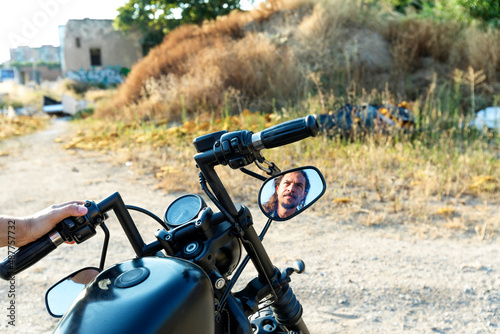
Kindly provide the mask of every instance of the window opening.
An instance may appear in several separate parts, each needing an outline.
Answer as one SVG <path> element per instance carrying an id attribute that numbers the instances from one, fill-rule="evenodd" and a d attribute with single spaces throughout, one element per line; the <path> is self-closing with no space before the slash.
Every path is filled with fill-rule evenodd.
<path id="1" fill-rule="evenodd" d="M 90 54 L 91 66 L 100 66 L 102 65 L 101 54 L 101 49 L 97 48 L 93 48 L 91 49 L 90 50 Z"/>

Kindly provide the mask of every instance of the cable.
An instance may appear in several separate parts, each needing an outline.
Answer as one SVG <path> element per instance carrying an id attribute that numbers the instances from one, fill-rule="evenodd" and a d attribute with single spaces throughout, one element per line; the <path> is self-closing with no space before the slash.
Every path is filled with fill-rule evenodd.
<path id="1" fill-rule="evenodd" d="M 145 209 L 138 207 L 129 205 L 125 205 L 127 209 L 137 211 L 145 214 L 156 220 L 161 226 L 167 230 L 169 230 L 169 229 L 163 221 L 157 216 L 151 212 Z"/>

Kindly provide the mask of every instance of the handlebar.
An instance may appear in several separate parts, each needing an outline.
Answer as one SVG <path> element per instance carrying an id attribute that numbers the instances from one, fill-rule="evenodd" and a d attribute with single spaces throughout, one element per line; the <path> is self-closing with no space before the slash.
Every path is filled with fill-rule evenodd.
<path id="1" fill-rule="evenodd" d="M 269 278 L 275 276 L 276 270 L 253 227 L 250 213 L 236 208 L 214 169 L 215 165 L 226 165 L 232 168 L 240 168 L 260 159 L 260 150 L 274 148 L 295 142 L 317 134 L 319 128 L 314 116 L 310 115 L 305 117 L 282 123 L 256 133 L 244 130 L 231 132 L 222 131 L 195 139 L 194 145 L 198 153 L 194 158 L 220 204 L 227 212 L 229 216 L 235 218 L 233 222 L 237 228 L 243 228 L 243 232 L 239 237 L 264 284 L 269 283 Z M 65 241 L 83 242 L 95 234 L 95 228 L 108 217 L 102 212 L 114 211 L 138 257 L 152 255 L 163 248 L 158 240 L 150 244 L 145 244 L 131 218 L 119 194 L 115 193 L 97 204 L 87 201 L 85 204 L 90 211 L 83 217 L 71 217 L 59 222 L 55 228 L 43 237 L 19 249 L 0 262 L 0 278 L 6 280 L 31 266 L 43 258 Z M 276 295 L 276 301 L 272 308 L 278 321 L 289 330 L 299 331 L 304 334 L 310 333 L 302 319 L 302 308 L 288 284 L 282 284 Z M 212 220 L 213 225 L 220 221 L 225 221 L 226 214 L 221 213 Z M 246 219 L 246 224 L 236 224 Z M 270 284 L 270 288 L 275 288 Z"/>
<path id="2" fill-rule="evenodd" d="M 55 228 L 41 238 L 21 247 L 0 262 L 0 279 L 9 280 L 18 273 L 28 268 L 46 256 L 60 245 L 63 241 L 60 235 Z"/>
<path id="3" fill-rule="evenodd" d="M 252 143 L 255 149 L 257 150 L 273 148 L 292 143 L 306 138 L 310 136 L 315 137 L 319 130 L 318 124 L 314 116 L 309 115 L 305 117 L 293 120 L 282 123 L 256 133 L 252 134 Z"/>

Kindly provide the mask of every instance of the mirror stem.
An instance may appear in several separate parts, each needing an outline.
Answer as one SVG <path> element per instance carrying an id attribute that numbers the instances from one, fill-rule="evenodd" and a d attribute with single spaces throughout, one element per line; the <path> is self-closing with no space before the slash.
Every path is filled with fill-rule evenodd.
<path id="1" fill-rule="evenodd" d="M 268 219 L 267 223 L 266 224 L 259 235 L 259 239 L 262 241 L 270 226 L 272 222 L 272 219 Z"/>
<path id="2" fill-rule="evenodd" d="M 261 175 L 249 170 L 245 168 L 240 168 L 240 172 L 241 171 L 246 174 L 258 179 L 262 181 L 266 181 L 267 179 L 267 177 Z"/>

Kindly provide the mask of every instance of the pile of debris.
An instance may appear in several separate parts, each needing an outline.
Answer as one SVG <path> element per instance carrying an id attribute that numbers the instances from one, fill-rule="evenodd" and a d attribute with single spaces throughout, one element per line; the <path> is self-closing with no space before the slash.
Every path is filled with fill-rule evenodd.
<path id="1" fill-rule="evenodd" d="M 51 98 L 47 96 L 44 96 L 43 105 L 43 111 L 49 115 L 54 116 L 70 116 L 74 115 L 79 111 L 89 108 L 89 101 L 83 100 L 78 100 L 68 95 L 64 94 L 62 96 L 62 101 L 58 101 Z"/>
<path id="2" fill-rule="evenodd" d="M 413 131 L 415 127 L 415 118 L 404 102 L 397 106 L 386 104 L 378 106 L 374 105 L 354 105 L 346 104 L 334 112 L 323 114 L 318 116 L 318 121 L 321 131 L 330 136 L 334 136 L 339 135 L 343 137 L 349 137 L 357 134 L 378 133 L 391 133 L 402 130 L 405 132 Z"/>
<path id="3" fill-rule="evenodd" d="M 492 132 L 500 132 L 500 107 L 489 107 L 484 109 L 477 112 L 476 117 L 469 123 L 469 127 L 474 128 L 480 131 L 485 132 L 491 131 Z"/>

